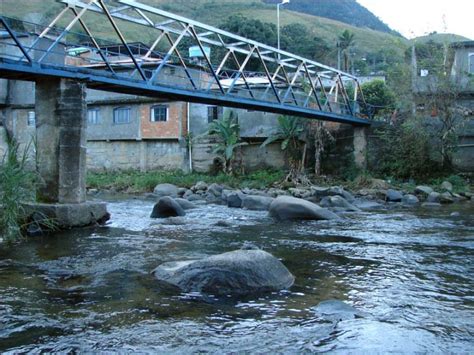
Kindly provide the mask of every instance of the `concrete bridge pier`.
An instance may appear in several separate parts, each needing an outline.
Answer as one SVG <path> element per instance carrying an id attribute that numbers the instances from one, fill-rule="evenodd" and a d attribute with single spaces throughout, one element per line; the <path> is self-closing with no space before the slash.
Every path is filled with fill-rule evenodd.
<path id="1" fill-rule="evenodd" d="M 31 209 L 42 213 L 55 221 L 60 228 L 69 228 L 89 225 L 104 222 L 108 219 L 108 215 L 105 203 L 86 202 L 86 139 L 87 107 L 85 99 L 85 85 L 76 81 L 65 79 L 53 79 L 45 78 L 36 82 L 36 156 L 37 172 L 40 178 L 40 184 L 37 190 L 37 196 L 38 204 L 30 205 Z"/>
<path id="2" fill-rule="evenodd" d="M 368 128 L 364 127 L 359 127 L 355 126 L 354 129 L 353 148 L 354 146 L 354 160 L 356 167 L 362 170 L 367 170 L 367 142 Z"/>

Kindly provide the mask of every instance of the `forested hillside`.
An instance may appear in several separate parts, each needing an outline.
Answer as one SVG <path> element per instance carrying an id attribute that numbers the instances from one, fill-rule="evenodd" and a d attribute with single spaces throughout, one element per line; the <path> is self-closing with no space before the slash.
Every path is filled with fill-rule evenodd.
<path id="1" fill-rule="evenodd" d="M 335 20 L 358 27 L 365 28 L 369 28 L 378 31 L 390 33 L 396 33 L 366 8 L 361 5 L 355 0 L 295 0 L 284 6 L 290 10 L 303 13 Z M 267 3 L 278 3 L 282 0 L 262 0 Z"/>

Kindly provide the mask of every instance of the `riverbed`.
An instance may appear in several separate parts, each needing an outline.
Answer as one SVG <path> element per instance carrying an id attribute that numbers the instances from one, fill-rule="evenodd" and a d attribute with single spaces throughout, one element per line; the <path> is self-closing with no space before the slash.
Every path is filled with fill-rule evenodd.
<path id="1" fill-rule="evenodd" d="M 107 226 L 70 231 L 26 241 L 13 247 L 0 247 L 0 351 L 21 352 L 97 352 L 104 351 L 184 353 L 205 352 L 299 353 L 304 352 L 363 353 L 371 352 L 472 353 L 474 346 L 474 203 L 462 203 L 436 208 L 409 208 L 393 205 L 343 215 L 340 221 L 275 222 L 264 212 L 230 208 L 214 205 L 201 205 L 179 220 L 152 220 L 148 218 L 154 203 L 138 198 L 124 197 L 108 201 L 112 219 Z M 249 242 L 277 256 L 297 278 L 290 290 L 238 299 L 229 298 L 204 298 L 195 294 L 185 294 L 157 282 L 150 272 L 162 262 L 195 259 L 237 249 Z M 362 316 L 352 317 L 326 316 L 314 307 L 324 300 L 340 300 L 358 310 Z"/>

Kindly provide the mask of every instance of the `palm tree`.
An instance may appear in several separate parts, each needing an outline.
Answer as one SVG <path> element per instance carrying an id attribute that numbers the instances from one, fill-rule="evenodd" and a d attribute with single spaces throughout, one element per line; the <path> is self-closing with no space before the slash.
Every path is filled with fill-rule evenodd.
<path id="1" fill-rule="evenodd" d="M 349 51 L 350 47 L 354 46 L 355 42 L 354 40 L 355 36 L 355 34 L 346 29 L 343 32 L 338 38 L 338 46 L 344 55 L 344 69 L 346 72 L 349 71 Z"/>
<path id="2" fill-rule="evenodd" d="M 208 132 L 209 135 L 214 135 L 218 137 L 219 141 L 213 151 L 215 154 L 219 154 L 222 158 L 224 163 L 223 169 L 225 173 L 230 174 L 232 173 L 232 161 L 233 161 L 236 148 L 248 144 L 244 142 L 239 142 L 240 138 L 240 127 L 238 123 L 238 118 L 234 111 L 232 111 L 221 119 L 215 120 L 210 124 Z"/>

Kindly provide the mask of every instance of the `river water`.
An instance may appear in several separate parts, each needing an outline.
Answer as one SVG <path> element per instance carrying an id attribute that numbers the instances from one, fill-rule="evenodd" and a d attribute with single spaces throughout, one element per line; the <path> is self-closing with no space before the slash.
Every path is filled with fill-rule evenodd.
<path id="1" fill-rule="evenodd" d="M 392 207 L 344 215 L 343 221 L 276 223 L 265 213 L 208 205 L 189 211 L 184 218 L 171 224 L 147 218 L 154 204 L 149 201 L 128 198 L 111 201 L 108 208 L 113 217 L 109 226 L 68 232 L 24 242 L 14 247 L 0 247 L 0 351 L 21 352 L 91 352 L 110 351 L 164 353 L 216 352 L 289 353 L 314 352 L 355 353 L 415 352 L 428 353 L 472 353 L 474 349 L 474 203 L 467 203 L 433 209 Z M 156 282 L 150 272 L 162 262 L 198 258 L 240 248 L 245 242 L 251 242 L 278 257 L 296 277 L 295 285 L 290 290 L 240 299 L 201 299 L 199 295 L 183 294 Z M 340 300 L 360 311 L 359 317 L 340 317 L 321 313 L 314 307 L 324 300 Z"/>

